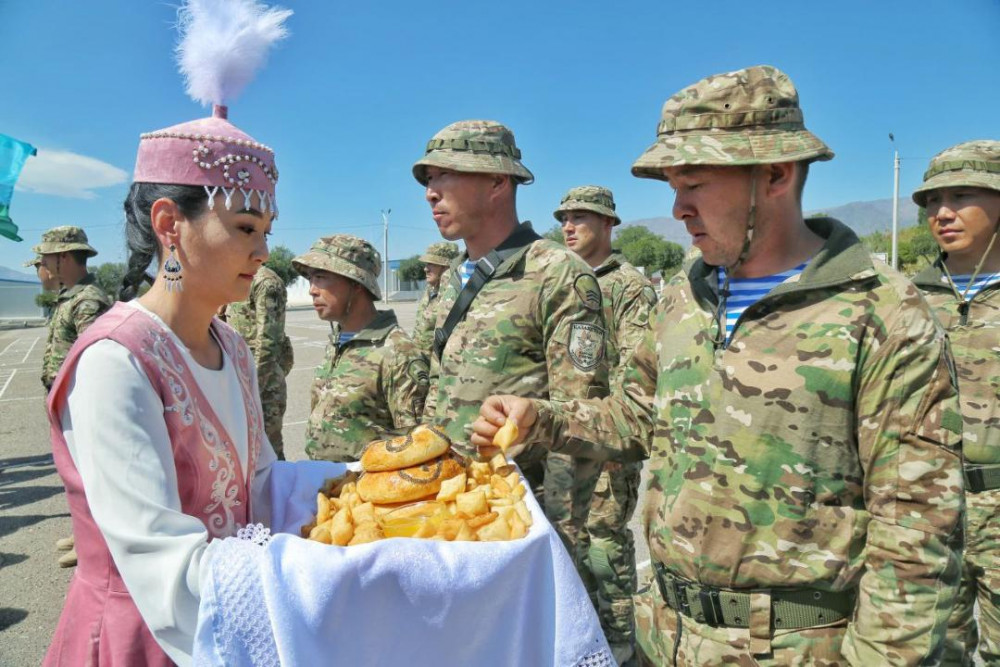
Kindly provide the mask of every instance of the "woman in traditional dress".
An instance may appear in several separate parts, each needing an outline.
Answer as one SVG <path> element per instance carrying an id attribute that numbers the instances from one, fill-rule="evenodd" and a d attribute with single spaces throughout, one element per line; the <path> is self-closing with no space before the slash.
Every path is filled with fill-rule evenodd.
<path id="1" fill-rule="evenodd" d="M 268 480 L 276 457 L 266 439 L 254 365 L 246 344 L 231 328 L 213 317 L 222 304 L 247 299 L 253 276 L 268 256 L 267 240 L 276 214 L 274 152 L 228 122 L 225 102 L 236 94 L 262 60 L 268 46 L 284 35 L 283 21 L 292 12 L 265 8 L 253 0 L 191 0 L 180 10 L 184 38 L 178 52 L 194 99 L 215 104 L 212 116 L 142 135 L 132 185 L 124 204 L 129 259 L 120 302 L 90 327 L 71 350 L 53 386 L 48 403 L 55 460 L 67 489 L 79 561 L 45 665 L 158 665 L 190 663 L 199 605 L 199 574 L 209 540 L 235 535 L 238 528 L 251 522 L 269 523 Z M 241 50 L 236 69 L 230 54 L 205 48 L 206 38 L 219 45 L 219 25 L 254 44 L 254 51 Z M 131 301 L 154 259 L 158 270 L 149 292 Z"/>

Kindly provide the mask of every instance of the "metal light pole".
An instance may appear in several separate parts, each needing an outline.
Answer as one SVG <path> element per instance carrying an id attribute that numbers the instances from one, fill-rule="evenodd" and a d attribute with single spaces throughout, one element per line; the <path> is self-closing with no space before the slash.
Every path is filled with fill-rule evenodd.
<path id="1" fill-rule="evenodd" d="M 384 301 L 389 302 L 389 277 L 390 269 L 389 264 L 388 243 L 389 216 L 392 209 L 383 209 L 381 213 L 383 221 L 384 234 L 383 253 L 383 283 Z"/>
<path id="2" fill-rule="evenodd" d="M 894 149 L 894 183 L 892 209 L 891 259 L 891 265 L 893 269 L 898 269 L 898 221 L 900 160 L 898 152 L 895 148 L 894 137 L 892 133 L 889 133 L 889 137 Z"/>

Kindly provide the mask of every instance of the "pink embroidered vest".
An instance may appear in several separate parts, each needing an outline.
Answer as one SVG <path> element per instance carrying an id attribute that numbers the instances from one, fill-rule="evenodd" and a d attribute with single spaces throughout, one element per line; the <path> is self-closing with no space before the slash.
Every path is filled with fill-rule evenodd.
<path id="1" fill-rule="evenodd" d="M 44 663 L 48 665 L 165 665 L 172 664 L 145 625 L 116 568 L 105 541 L 90 512 L 82 482 L 63 437 L 59 414 L 65 402 L 68 382 L 81 354 L 93 343 L 108 338 L 126 347 L 141 365 L 162 402 L 176 468 L 182 511 L 203 521 L 210 539 L 231 536 L 251 519 L 250 495 L 256 463 L 264 439 L 263 418 L 253 383 L 253 362 L 247 345 L 232 328 L 216 319 L 211 328 L 237 372 L 246 410 L 248 441 L 247 476 L 244 472 L 234 445 L 196 382 L 173 338 L 158 322 L 144 312 L 120 302 L 87 329 L 70 351 L 49 393 L 48 407 L 55 464 L 65 485 L 72 518 L 78 562 L 62 614 Z M 100 446 L 100 443 L 80 443 L 84 446 Z"/>

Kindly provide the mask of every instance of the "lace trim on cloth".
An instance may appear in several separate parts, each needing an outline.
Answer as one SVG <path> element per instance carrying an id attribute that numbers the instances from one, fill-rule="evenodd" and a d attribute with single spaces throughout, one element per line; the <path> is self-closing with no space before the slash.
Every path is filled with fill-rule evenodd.
<path id="1" fill-rule="evenodd" d="M 573 667 L 617 667 L 617 664 L 612 655 L 606 649 L 600 649 L 581 658 Z"/>
<path id="2" fill-rule="evenodd" d="M 265 667 L 281 667 L 269 617 L 261 611 L 267 608 L 258 572 L 266 552 L 263 548 L 271 541 L 270 529 L 260 524 L 251 524 L 237 531 L 236 538 L 217 540 L 212 546 L 214 552 L 211 562 L 216 588 L 216 596 L 219 607 L 218 624 L 214 635 L 224 641 L 220 648 L 225 665 L 251 665 Z"/>

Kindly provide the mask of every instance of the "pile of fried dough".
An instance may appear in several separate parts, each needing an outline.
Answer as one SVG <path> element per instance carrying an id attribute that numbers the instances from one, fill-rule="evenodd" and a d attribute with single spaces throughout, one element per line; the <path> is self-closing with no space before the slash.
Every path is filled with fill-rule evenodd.
<path id="1" fill-rule="evenodd" d="M 533 519 L 523 499 L 526 490 L 514 466 L 508 463 L 501 452 L 488 461 L 465 460 L 453 454 L 449 439 L 435 428 L 421 425 L 402 437 L 372 442 L 361 457 L 362 473 L 350 472 L 340 478 L 329 480 L 317 496 L 317 511 L 314 521 L 302 527 L 302 536 L 322 543 L 343 546 L 362 544 L 394 536 L 404 536 L 451 541 L 493 541 L 517 539 L 526 536 Z"/>

